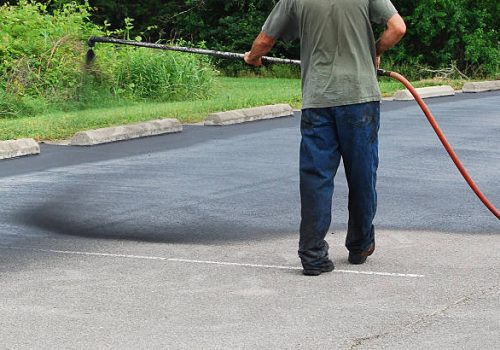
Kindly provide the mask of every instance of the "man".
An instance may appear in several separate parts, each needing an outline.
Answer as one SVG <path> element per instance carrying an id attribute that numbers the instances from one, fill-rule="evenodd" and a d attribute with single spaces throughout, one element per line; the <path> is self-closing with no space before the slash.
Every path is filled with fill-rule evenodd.
<path id="1" fill-rule="evenodd" d="M 405 34 L 406 26 L 390 0 L 279 0 L 244 59 L 247 64 L 258 66 L 262 64 L 261 57 L 269 52 L 277 39 L 291 40 L 299 37 L 301 48 L 302 88 L 303 102 L 301 125 L 300 168 L 301 219 L 299 253 L 305 275 L 317 275 L 334 270 L 334 265 L 328 254 L 328 245 L 325 238 L 331 222 L 331 209 L 335 175 L 342 157 L 349 188 L 349 216 L 346 246 L 349 251 L 349 263 L 362 265 L 375 249 L 375 236 L 373 222 L 376 210 L 376 173 L 378 165 L 378 135 L 381 98 L 376 76 L 382 54 L 397 43 Z M 385 31 L 376 43 L 370 22 L 387 25 Z"/>

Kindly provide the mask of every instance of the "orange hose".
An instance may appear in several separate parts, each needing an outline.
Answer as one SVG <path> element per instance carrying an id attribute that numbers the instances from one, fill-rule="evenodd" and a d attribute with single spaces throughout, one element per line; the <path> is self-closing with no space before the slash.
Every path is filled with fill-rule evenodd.
<path id="1" fill-rule="evenodd" d="M 452 147 L 447 140 L 435 119 L 427 106 L 419 95 L 416 90 L 406 78 L 395 72 L 379 70 L 379 74 L 389 76 L 401 82 L 410 92 L 412 94 L 426 116 L 428 120 L 441 142 L 465 180 L 477 196 L 490 211 L 495 215 L 497 219 L 500 219 L 500 212 L 487 198 L 481 191 L 470 176 L 456 154 Z"/>

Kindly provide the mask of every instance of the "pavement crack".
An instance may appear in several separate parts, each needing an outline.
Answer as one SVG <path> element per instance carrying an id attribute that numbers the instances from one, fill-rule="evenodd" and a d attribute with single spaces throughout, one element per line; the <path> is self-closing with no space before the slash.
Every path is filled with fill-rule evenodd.
<path id="1" fill-rule="evenodd" d="M 391 334 L 391 332 L 385 332 L 381 333 L 366 337 L 356 338 L 353 341 L 353 342 L 348 349 L 351 350 L 356 349 L 366 343 L 379 339 L 383 337 Z"/>
<path id="2" fill-rule="evenodd" d="M 500 285 L 495 285 L 476 291 L 471 292 L 466 295 L 451 302 L 429 314 L 421 316 L 421 317 L 411 322 L 408 322 L 391 330 L 365 337 L 354 338 L 348 349 L 353 350 L 372 342 L 388 336 L 395 335 L 409 329 L 412 329 L 430 326 L 438 318 L 446 314 L 451 309 L 455 307 L 465 305 L 473 301 L 482 299 L 488 295 L 498 293 L 500 290 Z"/>

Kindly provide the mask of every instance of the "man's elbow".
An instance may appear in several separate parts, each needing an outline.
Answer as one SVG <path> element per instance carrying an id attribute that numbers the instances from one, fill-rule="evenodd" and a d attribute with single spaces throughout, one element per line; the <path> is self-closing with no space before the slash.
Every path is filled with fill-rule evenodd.
<path id="1" fill-rule="evenodd" d="M 403 38 L 406 33 L 407 27 L 406 29 L 406 25 L 404 21 L 402 21 L 401 24 L 398 25 L 396 31 L 397 35 L 401 38 Z"/>
<path id="2" fill-rule="evenodd" d="M 271 49 L 274 45 L 276 41 L 276 39 L 270 36 L 269 36 L 263 32 L 261 32 L 258 37 L 257 39 L 261 45 L 267 48 Z"/>
<path id="3" fill-rule="evenodd" d="M 403 19 L 399 14 L 395 14 L 388 22 L 388 28 L 394 35 L 400 39 L 406 34 L 406 25 Z"/>

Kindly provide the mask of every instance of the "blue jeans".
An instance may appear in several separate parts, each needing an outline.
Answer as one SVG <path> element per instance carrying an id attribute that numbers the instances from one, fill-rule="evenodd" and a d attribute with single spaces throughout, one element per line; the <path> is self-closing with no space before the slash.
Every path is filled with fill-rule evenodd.
<path id="1" fill-rule="evenodd" d="M 368 248 L 374 240 L 374 227 L 372 223 L 376 212 L 377 199 L 376 188 L 376 173 L 378 166 L 378 133 L 380 122 L 380 102 L 375 102 L 364 103 L 326 108 L 311 108 L 302 110 L 301 130 L 302 138 L 300 149 L 300 176 L 301 216 L 299 254 L 304 267 L 315 268 L 328 260 L 328 245 L 325 238 L 331 222 L 332 199 L 334 188 L 334 179 L 342 156 L 349 189 L 349 200 L 348 204 L 349 216 L 346 246 L 350 252 L 358 253 Z"/>

